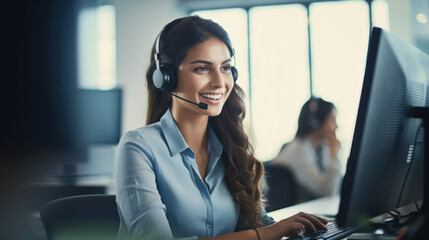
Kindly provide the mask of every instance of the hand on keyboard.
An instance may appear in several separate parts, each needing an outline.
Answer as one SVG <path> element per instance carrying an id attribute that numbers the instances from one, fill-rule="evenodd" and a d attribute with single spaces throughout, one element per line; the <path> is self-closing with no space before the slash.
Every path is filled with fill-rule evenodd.
<path id="1" fill-rule="evenodd" d="M 284 235 L 291 237 L 297 237 L 320 230 L 324 231 L 328 230 L 325 225 L 329 222 L 327 220 L 321 217 L 301 212 L 281 221 L 282 224 L 284 224 L 286 234 Z"/>
<path id="2" fill-rule="evenodd" d="M 329 239 L 340 239 L 345 237 L 349 235 L 354 232 L 358 228 L 354 227 L 343 227 L 345 228 L 340 227 L 334 222 L 329 222 L 326 226 L 327 230 L 317 230 L 307 234 L 294 238 L 290 238 L 290 240 L 295 239 L 324 239 L 322 240 Z"/>

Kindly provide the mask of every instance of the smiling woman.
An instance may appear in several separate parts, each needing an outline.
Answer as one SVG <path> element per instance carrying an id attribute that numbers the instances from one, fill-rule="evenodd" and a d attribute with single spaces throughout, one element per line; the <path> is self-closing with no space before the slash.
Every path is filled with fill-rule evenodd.
<path id="1" fill-rule="evenodd" d="M 229 51 L 224 42 L 216 38 L 212 37 L 188 50 L 186 56 L 183 60 L 178 69 L 178 80 L 177 88 L 172 92 L 186 99 L 190 99 L 194 101 L 201 101 L 209 105 L 205 113 L 209 116 L 215 116 L 219 115 L 225 102 L 228 98 L 234 84 L 233 77 L 231 73 L 231 60 Z M 184 102 L 179 99 L 175 98 L 172 102 L 173 115 L 178 116 L 182 115 L 190 117 L 192 113 L 201 114 L 202 110 Z M 184 78 L 184 82 L 179 80 Z"/>
<path id="2" fill-rule="evenodd" d="M 193 239 L 202 238 L 225 239 L 279 239 L 283 236 L 293 236 L 318 229 L 325 229 L 326 220 L 306 213 L 301 213 L 276 223 L 268 216 L 262 204 L 260 187 L 264 166 L 253 156 L 253 150 L 243 129 L 245 110 L 242 97 L 244 91 L 234 82 L 237 78 L 237 70 L 230 64 L 234 53 L 228 35 L 220 25 L 197 16 L 192 16 L 175 20 L 167 25 L 158 36 L 153 47 L 151 61 L 147 74 L 148 96 L 149 100 L 147 126 L 130 131 L 123 136 L 118 146 L 116 169 L 116 179 L 117 203 L 121 222 L 120 237 L 135 239 Z M 198 102 L 208 105 L 206 110 L 191 103 Z"/>

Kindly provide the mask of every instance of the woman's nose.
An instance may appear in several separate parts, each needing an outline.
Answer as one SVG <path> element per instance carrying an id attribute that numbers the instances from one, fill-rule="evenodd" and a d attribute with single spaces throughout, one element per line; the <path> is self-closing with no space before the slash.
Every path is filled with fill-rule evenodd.
<path id="1" fill-rule="evenodd" d="M 216 70 L 218 71 L 213 71 L 212 73 L 210 84 L 213 86 L 219 87 L 223 87 L 225 83 L 225 81 L 224 77 L 225 77 L 220 70 Z"/>

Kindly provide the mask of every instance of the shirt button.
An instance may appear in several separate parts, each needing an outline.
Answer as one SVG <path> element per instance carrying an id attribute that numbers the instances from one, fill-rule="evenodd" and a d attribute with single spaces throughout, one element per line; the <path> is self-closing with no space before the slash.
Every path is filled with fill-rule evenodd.
<path id="1" fill-rule="evenodd" d="M 207 228 L 208 226 L 208 229 L 212 230 L 213 229 L 213 225 L 212 224 L 208 224 Z"/>

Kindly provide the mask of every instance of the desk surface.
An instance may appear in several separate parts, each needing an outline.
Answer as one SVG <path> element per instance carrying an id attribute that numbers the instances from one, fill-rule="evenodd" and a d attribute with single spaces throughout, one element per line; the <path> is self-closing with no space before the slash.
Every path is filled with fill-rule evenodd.
<path id="1" fill-rule="evenodd" d="M 340 200 L 340 195 L 334 195 L 336 196 L 325 197 L 310 201 L 288 207 L 274 211 L 268 213 L 269 216 L 273 217 L 275 221 L 279 221 L 300 212 L 304 212 L 312 214 L 321 216 L 328 219 L 328 221 L 333 221 L 335 220 L 333 216 L 337 214 L 339 206 Z M 392 235 L 375 235 L 372 233 L 355 233 L 344 239 L 347 239 L 397 239 Z M 373 222 L 377 223 L 381 223 L 386 218 L 391 216 L 383 214 L 372 219 Z M 409 207 L 414 209 L 414 204 L 410 204 Z"/>
<path id="2" fill-rule="evenodd" d="M 337 214 L 340 200 L 340 197 L 337 195 L 333 196 L 325 197 L 310 201 L 302 203 L 288 207 L 274 211 L 268 213 L 269 216 L 273 217 L 276 222 L 300 212 L 304 212 L 325 217 L 332 216 Z"/>

